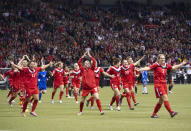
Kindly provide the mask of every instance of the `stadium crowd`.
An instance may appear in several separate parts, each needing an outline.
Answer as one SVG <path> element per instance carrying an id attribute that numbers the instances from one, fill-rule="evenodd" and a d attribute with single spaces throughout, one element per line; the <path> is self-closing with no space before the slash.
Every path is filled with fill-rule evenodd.
<path id="1" fill-rule="evenodd" d="M 94 55 L 100 66 L 107 66 L 111 64 L 114 56 L 115 57 L 123 58 L 130 55 L 135 60 L 137 60 L 145 54 L 147 55 L 142 64 L 147 63 L 153 63 L 158 53 L 164 53 L 168 59 L 167 61 L 171 64 L 182 62 L 183 58 L 188 58 L 191 65 L 191 19 L 190 8 L 183 4 L 176 4 L 160 7 L 146 6 L 131 2 L 129 3 L 124 3 L 120 6 L 106 7 L 86 6 L 81 3 L 77 6 L 69 6 L 65 4 L 44 2 L 38 3 L 25 2 L 24 0 L 1 0 L 0 3 L 0 27 L 0 67 L 10 67 L 9 59 L 13 59 L 16 61 L 25 54 L 34 55 L 38 62 L 43 57 L 47 60 L 61 60 L 69 66 L 77 61 L 86 48 L 91 48 L 92 55 Z"/>

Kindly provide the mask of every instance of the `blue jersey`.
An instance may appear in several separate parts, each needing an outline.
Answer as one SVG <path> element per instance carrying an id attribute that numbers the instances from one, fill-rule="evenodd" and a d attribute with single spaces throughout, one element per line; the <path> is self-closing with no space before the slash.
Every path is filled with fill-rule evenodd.
<path id="1" fill-rule="evenodd" d="M 148 78 L 147 71 L 142 71 L 141 73 L 142 77 L 141 75 L 141 80 L 144 85 L 146 85 L 148 81 Z"/>
<path id="2" fill-rule="evenodd" d="M 42 71 L 38 73 L 38 84 L 39 90 L 46 90 L 47 84 L 47 71 Z"/>

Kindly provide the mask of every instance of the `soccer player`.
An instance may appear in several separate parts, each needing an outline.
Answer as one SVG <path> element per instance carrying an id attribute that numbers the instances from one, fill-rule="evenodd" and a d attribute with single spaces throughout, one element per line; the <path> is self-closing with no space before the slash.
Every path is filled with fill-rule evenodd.
<path id="1" fill-rule="evenodd" d="M 80 104 L 80 112 L 77 114 L 80 115 L 82 114 L 82 112 L 85 100 L 89 93 L 93 94 L 92 95 L 96 100 L 97 105 L 99 109 L 101 115 L 104 115 L 104 112 L 102 111 L 101 100 L 100 102 L 98 91 L 96 86 L 95 75 L 94 73 L 96 61 L 90 54 L 89 50 L 85 52 L 83 56 L 79 59 L 78 64 L 80 68 L 82 77 L 82 84 L 81 82 L 82 90 L 82 96 Z M 86 55 L 91 59 L 91 61 L 88 59 L 87 58 L 82 66 L 82 61 Z M 92 60 L 92 64 L 91 63 Z"/>
<path id="2" fill-rule="evenodd" d="M 47 90 L 47 78 L 48 74 L 46 70 L 45 72 L 45 69 L 42 69 L 38 74 L 38 79 L 37 77 L 38 81 L 39 96 L 39 103 L 41 103 L 42 94 L 45 94 Z"/>
<path id="3" fill-rule="evenodd" d="M 80 88 L 80 82 L 81 84 L 80 80 L 81 74 L 81 69 L 80 71 L 78 63 L 75 63 L 74 65 L 74 69 L 70 74 L 70 78 L 72 78 L 71 83 L 73 85 L 71 85 L 73 89 L 74 95 L 76 102 L 77 105 L 78 103 L 78 99 L 77 98 Z"/>
<path id="4" fill-rule="evenodd" d="M 159 100 L 156 105 L 154 109 L 154 111 L 152 115 L 151 114 L 151 118 L 158 118 L 157 112 L 159 111 L 163 103 L 165 107 L 170 114 L 171 117 L 173 117 L 179 113 L 172 111 L 172 110 L 169 103 L 167 93 L 168 93 L 167 89 L 166 78 L 167 70 L 174 70 L 181 67 L 182 66 L 184 65 L 189 61 L 185 60 L 181 63 L 182 64 L 171 66 L 170 64 L 166 64 L 165 59 L 165 55 L 163 54 L 159 54 L 157 60 L 157 62 L 148 67 L 144 67 L 137 70 L 140 71 L 144 71 L 153 70 L 154 72 L 154 86 L 156 98 L 159 98 Z"/>
<path id="5" fill-rule="evenodd" d="M 140 74 L 141 73 L 137 71 L 135 67 L 134 73 L 135 75 L 135 86 L 134 84 L 135 90 L 135 94 L 137 94 L 137 86 L 139 82 Z"/>
<path id="6" fill-rule="evenodd" d="M 142 94 L 148 94 L 147 87 L 146 87 L 148 83 L 148 78 L 147 71 L 141 71 L 141 79 L 143 86 Z"/>
<path id="7" fill-rule="evenodd" d="M 120 92 L 121 86 L 120 88 L 121 81 L 120 76 L 121 66 L 120 68 L 121 62 L 122 61 L 118 58 L 114 58 L 113 61 L 113 65 L 115 66 L 111 66 L 108 70 L 107 73 L 111 75 L 112 75 L 116 76 L 114 78 L 110 78 L 110 85 L 114 93 L 114 94 L 111 101 L 109 106 L 110 110 L 113 110 L 113 107 L 112 106 L 115 101 L 116 101 L 117 110 L 120 111 L 120 104 L 119 106 L 120 98 Z"/>
<path id="8" fill-rule="evenodd" d="M 62 98 L 64 91 L 64 87 L 63 76 L 66 75 L 66 74 L 63 69 L 63 63 L 61 62 L 59 62 L 54 65 L 58 67 L 54 69 L 52 76 L 54 77 L 53 86 L 54 87 L 52 92 L 51 103 L 54 104 L 54 97 L 56 92 L 58 88 L 60 88 L 59 103 L 61 104 L 63 103 Z"/>
<path id="9" fill-rule="evenodd" d="M 67 75 L 66 74 L 63 78 L 64 86 L 66 89 L 66 97 L 70 97 L 68 93 L 69 89 L 69 71 L 70 71 L 68 67 L 66 66 L 65 65 L 65 70 L 64 71 Z"/>
<path id="10" fill-rule="evenodd" d="M 112 75 L 111 75 L 104 71 L 101 67 L 97 67 L 97 61 L 96 63 L 94 72 L 95 74 L 96 86 L 98 90 L 99 93 L 99 85 L 101 73 L 105 76 L 114 78 L 116 76 Z M 94 98 L 92 95 L 87 101 L 86 106 L 88 107 L 89 106 L 89 102 L 91 101 L 91 105 L 90 109 L 94 109 Z"/>
<path id="11" fill-rule="evenodd" d="M 34 99 L 34 100 L 31 112 L 29 113 L 33 116 L 37 117 L 37 113 L 36 115 L 35 111 L 39 98 L 39 93 L 37 85 L 37 77 L 38 73 L 42 68 L 42 70 L 46 68 L 51 65 L 52 65 L 52 62 L 51 62 L 48 64 L 41 67 L 35 67 L 35 63 L 34 61 L 30 61 L 29 63 L 29 67 L 27 67 L 27 68 L 16 65 L 11 61 L 11 65 L 17 68 L 21 71 L 25 73 L 23 73 L 25 77 L 26 82 L 25 80 L 25 89 L 26 93 L 25 104 L 24 102 L 22 113 L 21 113 L 23 117 L 27 117 L 25 115 L 25 111 L 27 107 L 28 103 L 29 102 L 30 102 L 31 95 Z"/>

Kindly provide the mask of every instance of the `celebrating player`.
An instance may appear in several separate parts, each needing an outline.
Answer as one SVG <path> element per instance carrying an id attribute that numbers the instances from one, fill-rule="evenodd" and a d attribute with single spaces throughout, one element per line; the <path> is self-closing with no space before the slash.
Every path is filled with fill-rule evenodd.
<path id="1" fill-rule="evenodd" d="M 121 60 L 118 58 L 114 58 L 113 62 L 114 66 L 112 66 L 108 69 L 107 73 L 111 75 L 112 75 L 116 76 L 114 78 L 110 78 L 110 85 L 114 93 L 114 94 L 111 101 L 109 106 L 110 110 L 113 110 L 113 107 L 112 106 L 115 101 L 116 101 L 117 110 L 120 111 L 120 104 L 119 106 L 120 98 L 120 89 L 121 89 L 120 85 L 121 83 L 120 74 L 121 66 L 120 68 Z"/>
<path id="2" fill-rule="evenodd" d="M 146 70 L 144 71 L 153 70 L 154 72 L 154 86 L 156 97 L 157 98 L 159 98 L 159 100 L 154 109 L 154 111 L 152 115 L 151 114 L 151 118 L 158 118 L 157 112 L 159 111 L 163 103 L 168 112 L 169 112 L 171 117 L 173 117 L 179 113 L 172 111 L 172 110 L 169 103 L 167 93 L 169 92 L 167 91 L 166 76 L 167 70 L 174 70 L 181 67 L 182 66 L 184 65 L 189 61 L 185 60 L 181 63 L 182 64 L 171 66 L 170 64 L 166 64 L 165 61 L 165 55 L 163 54 L 159 54 L 157 60 L 157 62 L 148 67 L 146 67 L 138 69 L 140 71 Z"/>
<path id="3" fill-rule="evenodd" d="M 80 84 L 81 70 L 80 71 L 78 63 L 75 63 L 74 66 L 74 70 L 71 72 L 70 77 L 71 79 L 72 77 L 71 84 L 73 85 L 71 85 L 74 91 L 74 95 L 77 105 L 78 103 L 78 101 L 77 96 L 79 92 L 80 88 Z"/>
<path id="4" fill-rule="evenodd" d="M 85 100 L 89 93 L 93 94 L 92 95 L 96 100 L 97 105 L 99 109 L 101 115 L 102 115 L 105 113 L 102 111 L 101 102 L 99 98 L 98 90 L 96 86 L 95 75 L 94 73 L 96 61 L 90 54 L 88 50 L 87 52 L 85 52 L 83 56 L 82 56 L 78 62 L 79 67 L 80 67 L 82 78 L 82 96 L 80 104 L 80 112 L 77 114 L 80 115 L 82 114 L 82 112 Z M 86 53 L 89 58 L 90 56 L 91 61 L 88 59 L 87 58 L 82 66 L 82 61 L 86 55 Z M 92 65 L 91 63 L 92 60 Z"/>
<path id="5" fill-rule="evenodd" d="M 69 92 L 69 71 L 70 71 L 68 67 L 66 66 L 65 65 L 65 70 L 64 71 L 67 75 L 66 74 L 63 78 L 64 86 L 66 89 L 66 97 L 69 97 L 68 90 Z"/>
<path id="6" fill-rule="evenodd" d="M 148 78 L 147 71 L 141 71 L 141 80 L 143 85 L 142 94 L 148 94 L 147 87 L 146 87 L 148 83 Z"/>
<path id="7" fill-rule="evenodd" d="M 27 107 L 29 100 L 30 102 L 31 95 L 34 99 L 33 105 L 32 108 L 32 112 L 31 110 L 30 114 L 37 117 L 37 114 L 34 112 L 36 108 L 39 98 L 39 93 L 37 85 L 37 77 L 38 73 L 42 68 L 42 70 L 46 68 L 51 65 L 52 65 L 52 62 L 51 62 L 48 64 L 41 67 L 34 67 L 36 66 L 34 61 L 30 61 L 29 63 L 29 67 L 27 67 L 27 68 L 16 65 L 11 61 L 11 65 L 17 68 L 22 72 L 25 72 L 23 73 L 24 75 L 26 80 L 25 85 L 26 96 L 24 106 L 23 104 L 22 116 L 25 117 L 25 111 Z"/>

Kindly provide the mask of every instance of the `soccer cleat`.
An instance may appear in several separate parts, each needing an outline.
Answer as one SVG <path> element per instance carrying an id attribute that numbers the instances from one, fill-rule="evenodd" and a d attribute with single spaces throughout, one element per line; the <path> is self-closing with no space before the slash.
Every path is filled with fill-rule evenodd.
<path id="1" fill-rule="evenodd" d="M 51 103 L 54 104 L 54 99 L 51 99 Z"/>
<path id="2" fill-rule="evenodd" d="M 14 99 L 12 102 L 12 103 L 16 103 Z"/>
<path id="3" fill-rule="evenodd" d="M 178 112 L 173 112 L 171 115 L 170 113 L 171 117 L 172 119 L 176 114 L 177 116 Z"/>
<path id="4" fill-rule="evenodd" d="M 9 106 L 12 107 L 13 107 L 12 102 L 8 102 Z"/>
<path id="5" fill-rule="evenodd" d="M 64 102 L 61 100 L 59 100 L 59 103 L 62 104 Z"/>
<path id="6" fill-rule="evenodd" d="M 157 114 L 153 115 L 155 114 L 151 115 L 151 118 L 159 118 L 159 116 Z"/>
<path id="7" fill-rule="evenodd" d="M 30 112 L 31 115 L 37 117 L 37 114 L 34 112 Z"/>
<path id="8" fill-rule="evenodd" d="M 130 110 L 134 110 L 133 106 L 132 108 L 131 106 Z"/>
<path id="9" fill-rule="evenodd" d="M 104 114 L 103 110 L 101 113 L 100 111 L 100 115 L 104 115 Z"/>
<path id="10" fill-rule="evenodd" d="M 136 106 L 140 103 L 137 102 L 133 104 L 135 105 L 133 106 Z"/>
<path id="11" fill-rule="evenodd" d="M 80 102 L 76 101 L 76 105 L 77 104 Z"/>
<path id="12" fill-rule="evenodd" d="M 90 109 L 93 110 L 95 109 L 94 106 L 91 106 Z"/>
<path id="13" fill-rule="evenodd" d="M 87 108 L 89 105 L 89 101 L 87 99 L 86 104 Z"/>
<path id="14" fill-rule="evenodd" d="M 109 105 L 110 110 L 113 110 L 113 107 Z"/>
<path id="15" fill-rule="evenodd" d="M 42 101 L 39 101 L 39 103 L 42 103 Z"/>
<path id="16" fill-rule="evenodd" d="M 117 110 L 120 111 L 120 106 L 119 107 L 118 105 Z"/>
<path id="17" fill-rule="evenodd" d="M 78 116 L 82 115 L 82 112 L 78 112 L 77 114 Z"/>
<path id="18" fill-rule="evenodd" d="M 169 91 L 169 94 L 173 93 L 171 92 L 173 91 Z"/>
<path id="19" fill-rule="evenodd" d="M 23 117 L 27 117 L 26 116 L 24 112 L 21 112 L 21 116 Z"/>

